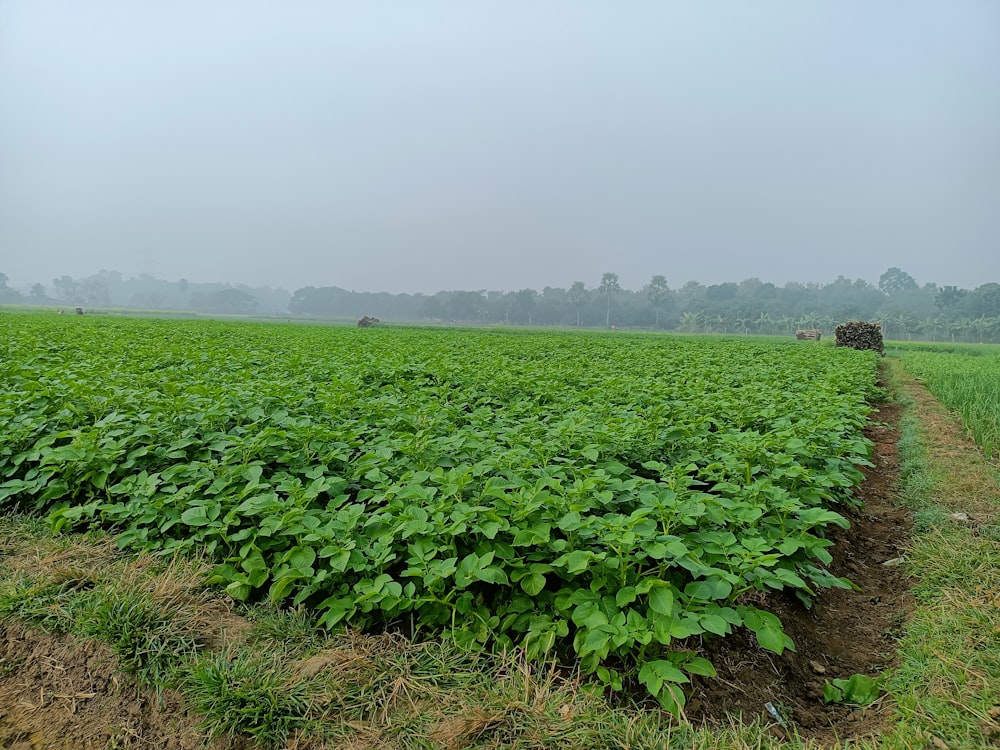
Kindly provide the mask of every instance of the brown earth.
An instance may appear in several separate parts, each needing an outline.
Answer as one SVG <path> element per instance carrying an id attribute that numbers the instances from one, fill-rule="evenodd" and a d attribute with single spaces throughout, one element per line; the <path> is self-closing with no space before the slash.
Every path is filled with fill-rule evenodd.
<path id="1" fill-rule="evenodd" d="M 133 681 L 123 676 L 110 649 L 97 642 L 50 634 L 7 621 L 0 626 L 0 747 L 12 750 L 105 750 L 146 747 L 167 750 L 190 750 L 205 747 L 205 736 L 196 730 L 197 718 L 189 714 L 177 696 L 167 691 L 160 697 L 149 691 L 138 690 Z"/>
<path id="2" fill-rule="evenodd" d="M 851 579 L 861 589 L 825 591 L 808 611 L 793 597 L 774 596 L 766 605 L 780 616 L 797 649 L 779 656 L 759 648 L 751 635 L 741 632 L 708 646 L 708 655 L 719 671 L 719 680 L 698 680 L 688 705 L 688 718 L 695 722 L 728 722 L 732 715 L 741 713 L 747 719 L 763 714 L 768 701 L 801 736 L 823 742 L 875 734 L 891 712 L 891 706 L 880 704 L 861 711 L 822 703 L 822 681 L 858 673 L 875 675 L 888 666 L 895 648 L 895 638 L 911 607 L 907 580 L 901 568 L 882 564 L 902 554 L 908 537 L 909 515 L 894 501 L 898 469 L 896 444 L 901 406 L 883 404 L 865 433 L 875 442 L 874 467 L 865 470 L 866 482 L 857 490 L 865 508 L 843 510 L 852 528 L 835 533 L 833 574 Z M 205 747 L 205 737 L 197 728 L 198 718 L 189 713 L 177 695 L 166 691 L 162 696 L 141 690 L 118 670 L 115 656 L 104 646 L 66 636 L 55 636 L 8 621 L 0 624 L 0 747 L 16 750 L 105 750 L 146 747 L 182 750 Z"/>
<path id="3" fill-rule="evenodd" d="M 900 567 L 883 564 L 900 557 L 905 550 L 910 528 L 909 511 L 897 505 L 895 491 L 899 470 L 897 451 L 898 427 L 903 406 L 893 403 L 880 405 L 865 433 L 875 443 L 872 468 L 864 468 L 866 480 L 855 492 L 864 504 L 862 509 L 838 509 L 851 523 L 851 529 L 832 532 L 833 575 L 850 579 L 860 590 L 833 589 L 822 592 L 808 611 L 793 595 L 770 596 L 766 608 L 778 615 L 797 649 L 779 656 L 758 647 L 752 635 L 742 630 L 708 647 L 710 659 L 718 670 L 719 680 L 700 680 L 690 702 L 688 716 L 693 721 L 724 721 L 737 712 L 748 718 L 766 713 L 765 704 L 770 703 L 790 726 L 793 722 L 799 736 L 824 742 L 876 734 L 892 708 L 878 703 L 864 711 L 823 702 L 823 681 L 863 674 L 874 677 L 890 665 L 899 632 L 912 606 L 907 578 Z M 784 732 L 776 725 L 774 731 L 780 736 Z"/>

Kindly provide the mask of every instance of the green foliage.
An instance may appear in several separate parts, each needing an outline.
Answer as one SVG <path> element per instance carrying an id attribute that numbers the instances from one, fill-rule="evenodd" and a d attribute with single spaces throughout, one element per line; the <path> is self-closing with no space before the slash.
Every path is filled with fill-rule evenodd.
<path id="1" fill-rule="evenodd" d="M 281 747 L 294 730 L 304 725 L 309 707 L 306 691 L 301 683 L 292 682 L 262 661 L 255 661 L 245 657 L 229 658 L 224 654 L 216 654 L 204 658 L 190 668 L 184 685 L 185 693 L 199 713 L 204 714 L 203 725 L 212 737 L 249 735 L 265 747 Z"/>
<path id="2" fill-rule="evenodd" d="M 49 632 L 62 633 L 71 629 L 73 622 L 73 613 L 77 600 L 75 588 L 72 582 L 41 582 L 23 578 L 5 579 L 0 586 L 0 617 L 10 616 L 17 617 Z"/>
<path id="3" fill-rule="evenodd" d="M 680 709 L 686 676 L 711 670 L 677 642 L 749 628 L 763 647 L 779 653 L 792 646 L 776 615 L 744 604 L 746 592 L 791 589 L 807 604 L 818 588 L 851 585 L 829 574 L 828 525 L 847 526 L 837 507 L 852 501 L 871 447 L 861 434 L 877 364 L 871 353 L 770 342 L 598 335 L 384 329 L 366 330 L 190 322 L 25 318 L 0 319 L 0 504 L 47 513 L 54 530 L 95 525 L 117 529 L 121 543 L 167 555 L 196 549 L 217 563 L 211 579 L 236 599 L 289 603 L 314 611 L 320 626 L 379 627 L 391 622 L 448 634 L 459 644 L 498 649 L 521 645 L 531 657 L 576 658 L 582 670 L 615 690 L 634 675 L 669 709 Z"/>
<path id="4" fill-rule="evenodd" d="M 964 426 L 988 456 L 1000 455 L 1000 348 L 993 346 L 914 346 L 899 347 L 894 353 L 900 355 L 907 370 L 920 377 L 935 396 L 961 417 Z"/>
<path id="5" fill-rule="evenodd" d="M 860 674 L 855 674 L 847 679 L 836 679 L 824 682 L 823 691 L 824 701 L 828 703 L 834 702 L 863 707 L 875 702 L 881 693 L 882 677 L 876 679 Z"/>
<path id="6" fill-rule="evenodd" d="M 116 596 L 104 591 L 100 596 L 83 597 L 80 610 L 75 617 L 80 633 L 109 643 L 117 655 L 124 670 L 137 676 L 158 689 L 167 686 L 172 669 L 186 657 L 195 653 L 199 647 L 198 639 L 176 624 L 171 614 L 145 596 L 134 592 L 124 592 Z"/>

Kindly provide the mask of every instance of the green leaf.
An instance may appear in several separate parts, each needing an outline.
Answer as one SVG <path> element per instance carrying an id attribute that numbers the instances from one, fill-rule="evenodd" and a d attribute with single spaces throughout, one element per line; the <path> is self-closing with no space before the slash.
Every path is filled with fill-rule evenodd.
<path id="1" fill-rule="evenodd" d="M 780 620 L 771 613 L 753 608 L 748 608 L 744 616 L 744 624 L 755 633 L 757 640 L 761 647 L 781 655 L 785 649 L 794 650 L 794 645 L 790 638 L 784 633 Z"/>
<path id="2" fill-rule="evenodd" d="M 881 693 L 881 684 L 882 678 L 874 679 L 864 674 L 855 674 L 847 679 L 834 679 L 832 683 L 826 681 L 823 688 L 824 700 L 828 702 L 842 702 L 848 705 L 861 706 L 867 706 L 876 701 Z"/>
<path id="3" fill-rule="evenodd" d="M 246 556 L 241 560 L 240 567 L 248 573 L 261 570 L 268 571 L 268 566 L 260 550 L 255 548 L 249 548 Z"/>
<path id="4" fill-rule="evenodd" d="M 832 684 L 828 681 L 825 681 L 823 688 L 823 698 L 825 703 L 840 703 L 843 699 L 843 691 L 838 687 Z"/>
<path id="5" fill-rule="evenodd" d="M 181 515 L 181 520 L 189 526 L 199 527 L 209 525 L 211 521 L 208 516 L 204 507 L 200 506 L 196 506 L 186 509 Z"/>
<path id="6" fill-rule="evenodd" d="M 692 657 L 683 664 L 684 669 L 689 673 L 709 677 L 716 677 L 717 673 L 713 665 L 707 659 L 700 657 Z"/>
<path id="7" fill-rule="evenodd" d="M 231 582 L 238 574 L 237 568 L 230 564 L 221 564 L 216 566 L 206 580 L 206 584 L 213 585 Z"/>
<path id="8" fill-rule="evenodd" d="M 562 565 L 564 565 L 569 573 L 579 573 L 586 570 L 591 559 L 591 553 L 584 551 L 578 550 L 565 555 L 562 559 Z M 553 564 L 558 564 L 558 560 L 557 562 Z"/>
<path id="9" fill-rule="evenodd" d="M 356 606 L 354 602 L 351 598 L 335 596 L 329 598 L 320 604 L 319 609 L 323 612 L 318 622 L 319 625 L 328 628 L 332 628 L 340 622 L 352 616 L 356 611 Z"/>
<path id="10" fill-rule="evenodd" d="M 649 594 L 649 605 L 651 610 L 657 613 L 668 617 L 672 614 L 674 599 L 672 588 L 668 585 L 661 585 L 651 590 Z"/>
<path id="11" fill-rule="evenodd" d="M 595 629 L 588 632 L 581 649 L 578 655 L 583 656 L 595 652 L 605 654 L 610 637 L 608 633 L 600 629 Z"/>
<path id="12" fill-rule="evenodd" d="M 659 695 L 659 687 L 666 682 L 681 684 L 689 682 L 689 678 L 670 661 L 664 660 L 656 660 L 645 663 L 639 671 L 639 680 L 648 687 L 652 694 Z"/>
<path id="13" fill-rule="evenodd" d="M 295 577 L 284 577 L 278 579 L 273 582 L 269 590 L 268 595 L 269 599 L 273 602 L 280 602 L 285 598 L 296 581 Z"/>
<path id="14" fill-rule="evenodd" d="M 730 631 L 730 626 L 728 622 L 719 615 L 711 614 L 709 615 L 703 615 L 699 617 L 699 622 L 706 631 L 719 635 L 727 635 Z"/>
<path id="15" fill-rule="evenodd" d="M 579 512 L 575 511 L 570 511 L 560 518 L 557 525 L 562 531 L 571 532 L 576 530 L 583 526 L 584 522 Z"/>
<path id="16" fill-rule="evenodd" d="M 312 547 L 306 546 L 295 546 L 285 555 L 284 559 L 294 568 L 306 569 L 311 568 L 316 559 L 316 552 Z"/>
<path id="17" fill-rule="evenodd" d="M 249 583 L 234 581 L 226 585 L 226 591 L 230 596 L 238 601 L 245 601 L 249 596 L 252 590 Z"/>
<path id="18" fill-rule="evenodd" d="M 499 584 L 509 584 L 509 579 L 505 571 L 500 566 L 490 566 L 485 568 L 481 568 L 474 571 L 474 575 L 478 580 L 490 583 Z"/>
<path id="19" fill-rule="evenodd" d="M 635 587 L 630 586 L 626 586 L 618 590 L 615 599 L 617 607 L 624 607 L 637 599 L 637 593 Z"/>
<path id="20" fill-rule="evenodd" d="M 546 584 L 546 579 L 544 575 L 537 573 L 533 573 L 521 579 L 520 584 L 521 588 L 528 594 L 532 596 L 538 595 L 544 588 Z"/>
<path id="21" fill-rule="evenodd" d="M 721 600 L 727 599 L 732 591 L 732 586 L 729 582 L 717 577 L 710 577 L 703 580 L 695 581 L 685 586 L 684 593 L 690 598 L 704 601 Z"/>

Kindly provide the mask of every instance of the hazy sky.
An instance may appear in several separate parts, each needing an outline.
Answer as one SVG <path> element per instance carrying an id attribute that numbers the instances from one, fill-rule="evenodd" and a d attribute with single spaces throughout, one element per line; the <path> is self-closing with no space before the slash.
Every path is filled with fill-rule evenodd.
<path id="1" fill-rule="evenodd" d="M 831 281 L 841 274 L 875 281 L 886 268 L 899 265 L 919 280 L 970 287 L 1000 279 L 1000 4 L 997 0 L 655 1 L 428 1 L 0 0 L 0 269 L 17 285 L 107 270 L 279 286 L 334 285 L 360 290 L 421 291 L 566 286 L 578 278 L 595 287 L 603 271 L 616 271 L 625 287 L 638 288 L 659 272 L 675 287 L 693 278 L 709 284 L 755 276 L 771 281 Z"/>

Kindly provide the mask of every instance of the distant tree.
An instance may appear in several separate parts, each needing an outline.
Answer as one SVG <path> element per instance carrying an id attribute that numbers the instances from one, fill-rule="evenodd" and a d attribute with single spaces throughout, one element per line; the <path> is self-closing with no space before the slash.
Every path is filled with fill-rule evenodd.
<path id="1" fill-rule="evenodd" d="M 243 315 L 253 314 L 256 310 L 258 302 L 253 295 L 243 290 L 232 288 L 211 292 L 196 292 L 191 296 L 192 306 L 199 311 L 213 313 Z"/>
<path id="2" fill-rule="evenodd" d="M 5 273 L 0 273 L 0 303 L 18 303 L 23 302 L 23 296 L 19 291 L 8 286 L 9 280 Z"/>
<path id="3" fill-rule="evenodd" d="M 679 289 L 677 294 L 682 306 L 686 309 L 690 309 L 697 304 L 703 299 L 705 292 L 705 286 L 696 281 L 691 280 L 687 282 Z"/>
<path id="4" fill-rule="evenodd" d="M 521 320 L 526 320 L 528 325 L 532 325 L 532 313 L 536 304 L 537 292 L 533 289 L 527 288 L 519 291 L 516 295 L 516 309 Z"/>
<path id="5" fill-rule="evenodd" d="M 566 322 L 569 308 L 566 289 L 547 286 L 542 289 L 534 316 L 535 322 L 553 324 Z"/>
<path id="6" fill-rule="evenodd" d="M 614 294 L 621 292 L 621 287 L 619 283 L 619 276 L 615 273 L 607 272 L 602 275 L 601 282 L 597 290 L 605 295 L 607 300 L 606 313 L 606 327 L 610 329 L 610 314 L 611 300 Z"/>
<path id="7" fill-rule="evenodd" d="M 110 305 L 109 276 L 107 272 L 102 272 L 80 280 L 77 285 L 76 296 L 87 305 L 105 307 Z"/>
<path id="8" fill-rule="evenodd" d="M 569 302 L 575 310 L 576 314 L 576 325 L 579 329 L 581 321 L 580 318 L 581 314 L 581 310 L 586 301 L 588 294 L 584 282 L 580 281 L 574 281 L 566 294 Z"/>
<path id="9" fill-rule="evenodd" d="M 76 295 L 77 285 L 76 281 L 66 274 L 53 280 L 53 284 L 55 288 L 57 298 L 67 302 L 71 302 L 75 301 Z"/>
<path id="10" fill-rule="evenodd" d="M 1000 316 L 1000 284 L 991 282 L 977 287 L 969 296 L 967 306 L 971 315 L 975 317 L 993 317 Z"/>
<path id="11" fill-rule="evenodd" d="M 444 316 L 444 307 L 442 302 L 438 295 L 434 295 L 426 298 L 423 302 L 420 309 L 420 314 L 425 318 L 432 320 L 441 320 Z"/>
<path id="12" fill-rule="evenodd" d="M 738 290 L 738 285 L 733 282 L 727 282 L 722 284 L 709 286 L 705 291 L 705 298 L 710 301 L 715 302 L 730 300 L 736 297 Z"/>
<path id="13" fill-rule="evenodd" d="M 959 306 L 967 295 L 969 291 L 953 286 L 944 286 L 939 289 L 935 297 L 935 306 L 942 312 L 949 313 L 957 310 Z"/>
<path id="14" fill-rule="evenodd" d="M 659 325 L 660 313 L 668 310 L 672 301 L 670 290 L 666 278 L 662 275 L 654 275 L 646 287 L 646 293 L 650 306 L 653 307 L 655 314 L 655 322 L 654 327 L 658 329 Z"/>
<path id="15" fill-rule="evenodd" d="M 47 298 L 44 286 L 40 283 L 36 283 L 30 288 L 29 297 L 33 302 L 39 303 L 44 302 Z"/>
<path id="16" fill-rule="evenodd" d="M 477 291 L 457 291 L 449 293 L 445 305 L 446 314 L 452 319 L 458 321 L 475 321 L 479 319 L 484 302 L 483 296 Z"/>
<path id="17" fill-rule="evenodd" d="M 880 276 L 878 287 L 882 292 L 890 296 L 903 291 L 914 290 L 918 288 L 918 284 L 910 274 L 896 267 L 891 267 Z"/>
<path id="18" fill-rule="evenodd" d="M 738 296 L 752 300 L 759 301 L 773 300 L 777 295 L 777 288 L 772 282 L 762 282 L 758 277 L 752 277 L 741 281 L 738 285 Z"/>

